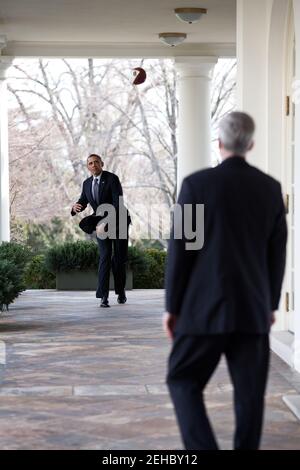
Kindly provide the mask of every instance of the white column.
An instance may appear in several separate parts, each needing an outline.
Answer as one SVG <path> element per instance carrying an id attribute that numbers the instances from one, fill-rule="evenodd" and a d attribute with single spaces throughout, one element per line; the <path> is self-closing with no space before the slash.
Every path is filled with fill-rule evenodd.
<path id="1" fill-rule="evenodd" d="M 9 168 L 8 145 L 8 126 L 7 103 L 7 95 L 6 76 L 5 74 L 11 63 L 11 60 L 7 60 L 0 56 L 0 243 L 4 241 L 10 241 L 10 222 L 9 199 Z"/>
<path id="2" fill-rule="evenodd" d="M 177 179 L 177 189 L 179 193 L 182 181 L 187 175 L 211 165 L 211 96 L 210 91 L 211 77 L 213 69 L 218 60 L 216 57 L 176 57 L 175 62 L 175 66 L 179 74 L 179 115 L 178 138 Z"/>

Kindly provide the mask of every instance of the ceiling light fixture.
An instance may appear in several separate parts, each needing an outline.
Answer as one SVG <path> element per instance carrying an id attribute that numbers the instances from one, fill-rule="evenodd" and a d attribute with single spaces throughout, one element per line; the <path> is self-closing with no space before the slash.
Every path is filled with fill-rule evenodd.
<path id="1" fill-rule="evenodd" d="M 202 16 L 202 15 L 207 13 L 207 9 L 201 8 L 176 8 L 174 11 L 177 18 L 184 22 L 186 22 L 190 24 L 194 23 L 200 20 Z"/>
<path id="2" fill-rule="evenodd" d="M 185 40 L 187 36 L 185 33 L 180 33 L 166 32 L 164 33 L 160 33 L 159 35 L 159 39 L 166 44 L 173 47 L 178 45 L 179 44 L 180 44 Z"/>

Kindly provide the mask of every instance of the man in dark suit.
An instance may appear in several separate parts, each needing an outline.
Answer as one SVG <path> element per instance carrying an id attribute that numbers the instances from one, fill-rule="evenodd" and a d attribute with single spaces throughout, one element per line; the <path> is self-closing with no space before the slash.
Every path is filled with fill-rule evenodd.
<path id="1" fill-rule="evenodd" d="M 203 391 L 224 353 L 234 389 L 234 399 L 236 422 L 234 449 L 258 449 L 262 430 L 265 391 L 269 364 L 269 330 L 275 319 L 275 311 L 278 309 L 285 266 L 287 231 L 285 212 L 280 183 L 246 162 L 245 155 L 253 148 L 254 122 L 247 114 L 235 112 L 228 115 L 221 121 L 219 145 L 223 162 L 217 167 L 203 170 L 189 176 L 183 182 L 178 202 L 179 206 L 192 205 L 191 218 L 188 222 L 195 228 L 195 208 L 199 205 L 204 205 L 204 243 L 202 249 L 186 250 L 186 236 L 176 240 L 173 229 L 170 240 L 166 273 L 166 302 L 167 312 L 164 317 L 164 327 L 169 337 L 173 339 L 173 347 L 169 359 L 167 381 L 185 447 L 190 450 L 213 450 L 219 448 L 207 416 L 203 399 Z"/>
<path id="2" fill-rule="evenodd" d="M 119 230 L 114 237 L 105 237 L 97 236 L 97 240 L 100 253 L 98 275 L 98 286 L 96 294 L 96 298 L 101 298 L 101 302 L 100 306 L 105 308 L 109 307 L 109 279 L 111 266 L 113 271 L 115 286 L 115 291 L 118 296 L 118 303 L 123 304 L 127 301 L 125 292 L 126 274 L 126 265 L 128 249 L 128 223 L 130 223 L 130 218 L 126 210 L 122 204 L 122 199 L 123 193 L 121 184 L 117 175 L 103 170 L 103 161 L 99 155 L 93 154 L 87 158 L 87 168 L 93 175 L 84 181 L 80 198 L 72 207 L 71 215 L 81 212 L 90 204 L 94 212 L 94 215 L 98 214 L 97 210 L 105 205 L 109 205 L 113 207 L 115 212 L 117 229 L 118 229 L 119 214 L 122 208 L 126 213 L 126 220 L 125 237 L 118 237 Z M 114 252 L 112 259 L 112 247 Z M 101 226 L 99 232 L 101 234 Z"/>

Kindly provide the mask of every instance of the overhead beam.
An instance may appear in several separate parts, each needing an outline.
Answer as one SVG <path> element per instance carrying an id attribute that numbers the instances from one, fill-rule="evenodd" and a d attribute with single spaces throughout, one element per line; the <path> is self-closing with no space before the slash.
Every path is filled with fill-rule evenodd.
<path id="1" fill-rule="evenodd" d="M 93 43 L 76 43 L 72 42 L 68 43 L 54 42 L 25 42 L 9 41 L 2 52 L 3 56 L 10 56 L 18 58 L 34 58 L 38 57 L 49 58 L 84 58 L 88 57 L 101 58 L 135 58 L 139 57 L 148 58 L 173 58 L 179 56 L 214 56 L 228 58 L 234 58 L 236 55 L 236 47 L 235 43 L 213 43 L 185 44 L 175 47 L 168 47 L 160 44 L 138 43 L 140 44 L 131 43 L 119 44 L 103 43 L 99 44 Z"/>

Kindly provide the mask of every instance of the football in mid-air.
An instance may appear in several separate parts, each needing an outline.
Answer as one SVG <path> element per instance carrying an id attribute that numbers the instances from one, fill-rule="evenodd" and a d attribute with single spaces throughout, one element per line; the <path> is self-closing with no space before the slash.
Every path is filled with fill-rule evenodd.
<path id="1" fill-rule="evenodd" d="M 133 75 L 134 79 L 133 81 L 133 85 L 137 85 L 141 84 L 145 82 L 147 76 L 145 71 L 144 69 L 140 67 L 137 67 L 133 69 Z"/>

